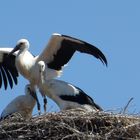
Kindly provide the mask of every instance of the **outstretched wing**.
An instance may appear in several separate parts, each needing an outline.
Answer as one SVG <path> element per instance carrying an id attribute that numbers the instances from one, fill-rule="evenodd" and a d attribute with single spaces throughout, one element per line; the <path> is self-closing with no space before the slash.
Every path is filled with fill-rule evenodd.
<path id="1" fill-rule="evenodd" d="M 95 57 L 101 61 L 102 63 L 107 65 L 107 60 L 104 54 L 96 47 L 86 42 L 69 36 L 57 34 L 53 34 L 47 46 L 42 53 L 38 56 L 37 61 L 41 61 L 42 60 L 46 62 L 49 68 L 57 70 L 61 70 L 64 65 L 68 63 L 68 62 L 71 58 L 75 52 L 76 51 L 80 51 L 78 52 L 89 54 Z"/>
<path id="2" fill-rule="evenodd" d="M 0 48 L 0 88 L 1 88 L 3 84 L 5 88 L 5 90 L 6 90 L 8 86 L 8 82 L 11 88 L 13 87 L 13 83 L 17 84 L 18 71 L 17 70 L 15 65 L 15 61 L 16 55 L 18 53 L 11 54 L 13 55 L 8 56 L 9 52 L 14 48 Z"/>

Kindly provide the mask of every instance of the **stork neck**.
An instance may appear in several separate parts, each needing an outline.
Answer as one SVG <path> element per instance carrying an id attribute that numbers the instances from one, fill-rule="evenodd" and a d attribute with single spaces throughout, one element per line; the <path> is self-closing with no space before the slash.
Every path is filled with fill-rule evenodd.
<path id="1" fill-rule="evenodd" d="M 31 69 L 34 64 L 34 60 L 33 56 L 29 53 L 27 49 L 24 49 L 19 51 L 17 56 L 16 59 L 16 66 L 20 74 L 22 74 L 26 79 L 30 80 L 31 76 Z"/>
<path id="2" fill-rule="evenodd" d="M 25 54 L 26 51 L 27 53 L 28 49 L 29 48 L 24 48 L 20 50 L 19 49 L 18 55 L 23 54 Z"/>
<path id="3" fill-rule="evenodd" d="M 41 73 L 40 79 L 41 77 L 41 84 L 44 84 L 46 80 L 45 78 L 46 76 L 46 72 L 45 71 L 41 71 L 40 75 Z"/>

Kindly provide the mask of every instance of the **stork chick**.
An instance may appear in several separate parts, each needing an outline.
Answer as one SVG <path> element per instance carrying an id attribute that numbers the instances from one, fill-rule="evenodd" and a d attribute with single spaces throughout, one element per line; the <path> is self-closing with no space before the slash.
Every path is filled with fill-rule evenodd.
<path id="1" fill-rule="evenodd" d="M 45 63 L 43 61 L 39 61 L 38 64 L 40 71 L 41 82 L 40 83 L 41 86 L 38 86 L 41 88 L 39 89 L 43 97 L 48 96 L 50 98 L 59 106 L 60 110 L 65 110 L 69 109 L 82 108 L 88 111 L 102 111 L 102 108 L 94 102 L 94 100 L 84 92 L 84 91 L 77 87 L 71 84 L 64 81 L 62 81 L 54 79 L 49 80 L 45 80 Z"/>
<path id="2" fill-rule="evenodd" d="M 40 105 L 38 100 L 37 97 L 35 90 L 32 90 L 31 86 L 30 85 L 26 85 L 25 88 L 25 95 L 21 95 L 17 97 L 9 103 L 3 111 L 1 115 L 1 119 L 7 118 L 8 116 L 14 114 L 12 113 L 17 113 L 21 114 L 21 116 L 25 119 L 30 119 L 32 116 L 32 112 L 34 107 L 37 101 L 38 110 L 40 111 Z"/>

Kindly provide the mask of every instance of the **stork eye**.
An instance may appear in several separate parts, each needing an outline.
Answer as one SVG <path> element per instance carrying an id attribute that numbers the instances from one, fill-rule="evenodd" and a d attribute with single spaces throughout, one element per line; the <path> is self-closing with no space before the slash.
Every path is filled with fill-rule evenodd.
<path id="1" fill-rule="evenodd" d="M 27 86 L 27 89 L 30 93 L 31 90 L 29 86 Z"/>
<path id="2" fill-rule="evenodd" d="M 25 43 L 21 42 L 20 43 L 19 45 L 23 45 Z"/>

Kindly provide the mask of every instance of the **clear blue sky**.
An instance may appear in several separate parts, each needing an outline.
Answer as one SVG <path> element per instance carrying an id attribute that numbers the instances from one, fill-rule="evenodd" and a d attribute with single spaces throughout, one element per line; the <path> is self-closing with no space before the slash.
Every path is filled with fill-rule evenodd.
<path id="1" fill-rule="evenodd" d="M 22 1 L 16 0 L 8 1 L 10 0 L 0 0 L 0 47 L 14 47 L 17 41 L 21 38 L 26 38 L 31 42 L 30 51 L 35 55 L 40 54 L 47 43 L 52 33 L 56 32 L 79 38 L 93 44 L 103 51 L 108 60 L 108 67 L 103 66 L 101 62 L 91 56 L 77 53 L 74 56 L 64 69 L 63 76 L 59 79 L 72 83 L 85 91 L 89 95 L 101 106 L 106 110 L 111 110 L 121 108 L 123 108 L 131 97 L 135 97 L 133 101 L 130 105 L 130 110 L 136 112 L 140 112 L 140 46 L 140 0 L 115 0 L 117 1 L 108 0 L 104 1 L 94 0 L 83 1 L 79 0 L 72 0 L 68 1 L 64 0 L 59 1 L 55 0 L 42 0 L 38 1 L 32 0 L 26 0 Z M 24 87 L 29 82 L 20 76 L 18 85 L 11 90 L 10 88 L 6 91 L 2 88 L 0 92 L 0 113 L 8 103 L 14 98 L 19 95 L 24 94 Z M 49 111 L 56 111 L 57 109 L 55 104 L 49 100 L 48 105 Z M 39 95 L 40 101 L 42 105 L 42 99 Z M 35 109 L 34 113 L 36 113 Z"/>

